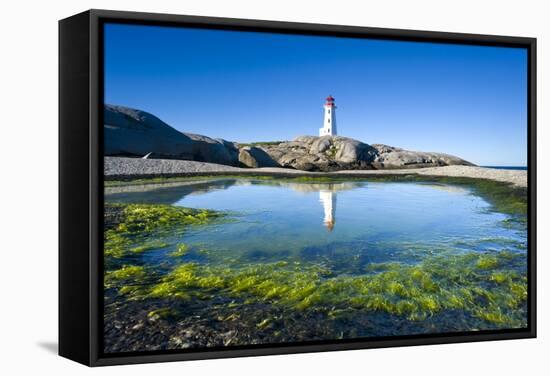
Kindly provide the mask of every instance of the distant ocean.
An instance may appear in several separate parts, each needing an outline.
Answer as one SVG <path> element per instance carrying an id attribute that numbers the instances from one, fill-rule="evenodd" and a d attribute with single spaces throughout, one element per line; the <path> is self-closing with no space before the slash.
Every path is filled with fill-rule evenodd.
<path id="1" fill-rule="evenodd" d="M 527 166 L 481 166 L 481 167 L 497 169 L 501 169 L 516 170 L 527 170 Z"/>

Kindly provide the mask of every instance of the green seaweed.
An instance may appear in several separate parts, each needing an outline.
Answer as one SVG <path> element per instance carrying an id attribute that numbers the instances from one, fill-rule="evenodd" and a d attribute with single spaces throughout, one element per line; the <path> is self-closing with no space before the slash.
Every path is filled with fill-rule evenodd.
<path id="1" fill-rule="evenodd" d="M 476 264 L 477 267 L 481 269 L 493 269 L 497 267 L 499 262 L 498 258 L 496 256 L 492 256 L 482 255 L 478 260 Z"/>
<path id="2" fill-rule="evenodd" d="M 219 216 L 219 213 L 203 209 L 193 209 L 173 206 L 169 205 L 149 204 L 127 204 L 124 208 L 124 222 L 119 225 L 119 229 L 123 231 L 133 233 L 139 232 L 152 233 L 150 232 L 166 229 L 172 229 L 174 226 L 181 225 L 202 224 L 207 223 L 210 218 Z"/>
<path id="3" fill-rule="evenodd" d="M 140 299 L 156 298 L 179 299 L 210 299 L 222 295 L 241 299 L 248 303 L 259 302 L 285 306 L 298 310 L 316 310 L 327 314 L 335 310 L 345 310 L 380 311 L 404 317 L 409 320 L 421 320 L 444 311 L 460 309 L 497 327 L 522 327 L 526 326 L 525 304 L 527 297 L 526 279 L 514 270 L 523 266 L 524 259 L 520 255 L 498 254 L 491 255 L 468 253 L 461 255 L 445 255 L 428 258 L 416 265 L 387 263 L 386 267 L 359 275 L 347 275 L 333 276 L 330 270 L 317 265 L 292 263 L 249 264 L 236 268 L 207 266 L 194 263 L 184 263 L 176 267 L 153 286 L 145 287 L 135 296 Z M 490 268 L 484 267 L 489 259 L 497 262 L 490 261 Z"/>
<path id="4" fill-rule="evenodd" d="M 172 318 L 178 316 L 178 312 L 175 310 L 171 308 L 167 307 L 164 307 L 148 312 L 147 317 L 151 320 L 155 321 L 155 320 Z"/>
<path id="5" fill-rule="evenodd" d="M 269 327 L 273 324 L 273 320 L 269 318 L 266 318 L 255 326 L 259 329 L 265 329 Z"/>
<path id="6" fill-rule="evenodd" d="M 155 249 L 160 249 L 168 247 L 171 244 L 162 241 L 154 240 L 142 244 L 138 246 L 134 247 L 130 249 L 130 252 L 135 253 L 143 253 L 143 252 Z"/>
<path id="7" fill-rule="evenodd" d="M 127 286 L 145 278 L 147 274 L 143 266 L 131 265 L 123 265 L 120 269 L 109 271 L 105 273 L 104 282 L 105 287 L 107 288 L 119 285 L 126 282 L 126 285 L 121 287 Z"/>
<path id="8" fill-rule="evenodd" d="M 511 280 L 511 278 L 510 273 L 499 272 L 495 272 L 491 274 L 490 280 L 500 284 L 503 283 L 512 281 Z"/>
<path id="9" fill-rule="evenodd" d="M 174 257 L 181 257 L 187 254 L 189 250 L 189 247 L 185 244 L 183 243 L 181 243 L 176 246 L 176 250 L 175 250 L 169 254 L 169 256 Z"/>
<path id="10" fill-rule="evenodd" d="M 149 250 L 165 248 L 171 245 L 161 238 L 174 233 L 182 233 L 187 226 L 204 224 L 209 223 L 215 219 L 220 218 L 223 214 L 210 210 L 185 208 L 167 205 L 151 204 L 119 204 L 107 203 L 105 212 L 112 214 L 106 219 L 104 235 L 104 254 L 106 258 L 120 259 L 127 255 L 142 253 Z"/>

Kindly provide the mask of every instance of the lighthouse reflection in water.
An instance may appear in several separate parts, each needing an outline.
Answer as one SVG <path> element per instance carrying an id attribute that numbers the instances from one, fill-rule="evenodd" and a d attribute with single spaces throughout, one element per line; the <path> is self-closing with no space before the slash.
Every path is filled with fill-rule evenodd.
<path id="1" fill-rule="evenodd" d="M 332 190 L 320 190 L 319 194 L 320 198 L 320 202 L 322 203 L 324 210 L 324 220 L 323 222 L 328 231 L 332 231 L 335 225 L 336 198 L 336 192 Z"/>
<path id="2" fill-rule="evenodd" d="M 506 239 L 508 248 L 516 242 L 524 242 L 525 233 L 501 225 L 510 218 L 505 214 L 493 211 L 489 203 L 469 188 L 455 185 L 426 182 L 339 181 L 334 183 L 318 182 L 300 182 L 290 179 L 204 178 L 171 184 L 142 186 L 113 187 L 106 190 L 106 198 L 113 203 L 161 204 L 219 211 L 224 217 L 208 226 L 189 227 L 183 235 L 177 235 L 175 241 L 195 247 L 196 253 L 191 252 L 185 256 L 197 263 L 205 257 L 201 250 L 217 250 L 208 254 L 217 256 L 217 262 L 224 265 L 232 260 L 240 260 L 244 263 L 289 260 L 304 262 L 317 257 L 327 262 L 326 256 L 335 263 L 337 255 L 360 256 L 362 260 L 384 262 L 394 258 L 394 249 L 417 250 L 447 249 L 456 241 L 456 252 L 463 252 L 464 243 L 480 239 L 480 250 L 490 252 L 494 248 L 496 239 Z M 172 249 L 161 248 L 156 252 L 150 252 L 145 255 L 155 260 L 160 257 L 165 263 L 177 260 L 164 255 Z M 451 213 L 454 221 L 449 221 Z M 522 243 L 518 249 L 524 250 Z"/>

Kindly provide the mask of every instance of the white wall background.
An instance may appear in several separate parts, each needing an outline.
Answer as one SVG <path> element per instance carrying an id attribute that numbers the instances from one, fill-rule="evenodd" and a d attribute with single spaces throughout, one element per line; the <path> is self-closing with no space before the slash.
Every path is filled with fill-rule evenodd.
<path id="1" fill-rule="evenodd" d="M 343 375 L 347 374 L 458 375 L 470 374 L 495 375 L 541 374 L 550 369 L 549 317 L 550 267 L 548 229 L 550 225 L 545 209 L 550 209 L 548 197 L 543 193 L 549 189 L 549 155 L 541 146 L 549 143 L 549 130 L 544 126 L 548 119 L 549 94 L 550 38 L 550 29 L 545 1 L 528 0 L 518 1 L 499 0 L 495 1 L 465 0 L 451 2 L 438 0 L 363 1 L 343 0 L 269 0 L 261 1 L 231 0 L 170 1 L 162 0 L 28 1 L 4 1 L 1 6 L 0 109 L 0 169 L 1 173 L 0 238 L 0 374 L 7 375 L 44 373 L 48 374 L 159 375 Z M 90 8 L 98 8 L 244 18 L 461 32 L 538 37 L 539 209 L 539 297 L 539 339 L 504 341 L 489 343 L 462 344 L 233 359 L 90 369 L 54 355 L 57 337 L 57 20 Z"/>

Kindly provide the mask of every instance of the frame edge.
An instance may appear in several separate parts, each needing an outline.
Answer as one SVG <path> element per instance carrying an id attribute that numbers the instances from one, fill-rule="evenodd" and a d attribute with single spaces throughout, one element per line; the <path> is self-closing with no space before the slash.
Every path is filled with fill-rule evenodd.
<path id="1" fill-rule="evenodd" d="M 60 213 L 60 355 L 90 366 L 96 366 L 237 357 L 362 349 L 422 345 L 459 343 L 509 339 L 536 338 L 536 38 L 520 37 L 509 37 L 489 35 L 362 27 L 276 21 L 270 21 L 149 13 L 114 11 L 92 9 L 83 13 L 60 21 Z M 402 339 L 374 341 L 369 339 L 356 343 L 333 344 L 242 349 L 231 349 L 219 351 L 205 351 L 193 353 L 176 353 L 126 356 L 122 354 L 111 357 L 101 357 L 98 321 L 98 308 L 100 287 L 98 277 L 99 250 L 97 245 L 99 240 L 98 216 L 99 198 L 96 194 L 99 187 L 99 169 L 102 165 L 98 151 L 100 119 L 99 108 L 101 96 L 98 92 L 99 69 L 99 25 L 101 20 L 115 18 L 131 21 L 150 21 L 162 23 L 187 23 L 228 27 L 240 27 L 262 31 L 278 30 L 294 34 L 305 33 L 315 33 L 322 29 L 324 33 L 347 35 L 352 34 L 374 38 L 399 39 L 406 34 L 405 40 L 428 41 L 440 43 L 452 43 L 488 45 L 502 45 L 527 48 L 529 59 L 529 76 L 528 141 L 531 145 L 528 149 L 528 177 L 530 208 L 529 217 L 530 279 L 529 293 L 530 325 L 528 330 L 512 333 L 481 334 L 467 337 L 459 336 L 446 336 L 417 339 Z M 86 165 L 89 194 L 85 209 L 89 211 L 88 241 L 89 245 L 87 276 L 89 284 L 86 292 L 90 309 L 86 312 L 88 336 L 86 357 L 74 356 L 62 349 L 61 322 L 62 281 L 61 277 L 62 199 L 61 186 L 67 181 L 62 178 L 63 160 L 61 150 L 62 111 L 61 34 L 61 24 L 85 14 L 89 40 L 87 105 L 89 112 L 86 123 L 89 127 L 89 138 L 86 149 L 89 153 Z"/>

